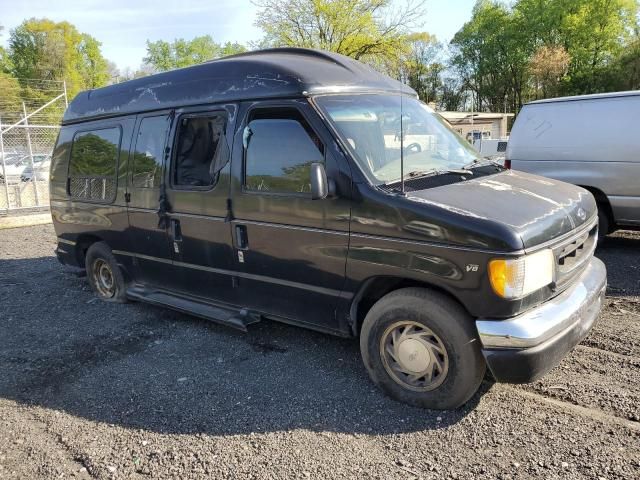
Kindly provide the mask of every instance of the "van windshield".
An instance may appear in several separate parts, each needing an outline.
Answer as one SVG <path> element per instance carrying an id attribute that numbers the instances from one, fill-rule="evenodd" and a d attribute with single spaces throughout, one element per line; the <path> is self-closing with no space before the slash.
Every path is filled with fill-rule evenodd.
<path id="1" fill-rule="evenodd" d="M 403 151 L 405 176 L 459 169 L 480 159 L 480 154 L 467 142 L 449 128 L 441 117 L 420 101 L 411 97 L 396 95 L 363 94 L 346 96 L 342 95 L 316 96 L 316 101 L 328 117 L 371 182 L 375 184 L 389 184 L 401 181 L 401 144 Z"/>

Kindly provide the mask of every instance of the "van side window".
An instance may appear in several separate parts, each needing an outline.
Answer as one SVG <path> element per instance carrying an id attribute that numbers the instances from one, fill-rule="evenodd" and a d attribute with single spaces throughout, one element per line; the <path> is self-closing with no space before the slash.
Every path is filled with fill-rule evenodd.
<path id="1" fill-rule="evenodd" d="M 173 185 L 187 188 L 210 187 L 216 183 L 220 172 L 229 161 L 229 151 L 225 137 L 226 117 L 222 114 L 211 114 L 204 116 L 190 116 L 181 118 L 178 127 L 176 150 L 173 173 Z"/>
<path id="2" fill-rule="evenodd" d="M 116 191 L 117 173 L 121 136 L 121 128 L 113 127 L 77 133 L 74 137 L 71 150 L 69 170 L 68 193 L 72 198 L 84 200 L 105 201 L 110 201 L 114 199 Z"/>
<path id="3" fill-rule="evenodd" d="M 297 110 L 289 108 L 254 111 L 244 132 L 246 149 L 245 154 L 245 189 L 253 191 L 280 193 L 310 193 L 310 164 L 316 162 L 324 163 L 324 147 L 315 133 Z"/>
<path id="4" fill-rule="evenodd" d="M 146 117 L 141 120 L 136 141 L 132 169 L 132 183 L 133 187 L 144 188 L 156 188 L 160 186 L 162 179 L 162 170 L 166 137 L 169 124 L 167 116 L 160 116 Z"/>

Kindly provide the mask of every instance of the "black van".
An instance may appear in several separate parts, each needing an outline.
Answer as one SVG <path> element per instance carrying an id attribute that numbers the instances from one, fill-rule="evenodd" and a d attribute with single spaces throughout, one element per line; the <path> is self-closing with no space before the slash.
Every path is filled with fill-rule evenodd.
<path id="1" fill-rule="evenodd" d="M 583 188 L 520 172 L 483 160 L 406 86 L 344 56 L 306 49 L 272 49 L 239 55 L 78 94 L 67 109 L 51 165 L 51 207 L 58 243 L 56 254 L 63 264 L 84 267 L 97 296 L 108 301 L 138 300 L 172 308 L 241 329 L 266 318 L 349 337 L 359 337 L 363 359 L 373 381 L 392 397 L 416 406 L 444 409 L 464 404 L 478 388 L 487 366 L 498 382 L 530 382 L 546 372 L 587 334 L 599 313 L 606 285 L 606 267 L 593 255 L 597 239 L 597 209 L 593 196 Z"/>

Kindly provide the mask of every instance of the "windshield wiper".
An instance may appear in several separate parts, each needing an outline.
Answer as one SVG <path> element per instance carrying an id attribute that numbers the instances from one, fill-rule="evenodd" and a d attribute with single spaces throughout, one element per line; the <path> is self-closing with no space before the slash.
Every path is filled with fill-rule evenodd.
<path id="1" fill-rule="evenodd" d="M 418 170 L 412 171 L 406 174 L 405 174 L 403 178 L 399 178 L 392 181 L 386 183 L 387 185 L 396 183 L 402 180 L 430 177 L 445 174 L 475 175 L 470 169 L 462 169 L 440 169 Z"/>
<path id="2" fill-rule="evenodd" d="M 469 169 L 481 167 L 489 165 L 494 165 L 498 167 L 505 168 L 501 164 L 493 160 L 484 158 L 485 159 L 479 160 L 477 159 L 463 166 L 462 169 L 467 170 L 471 170 Z"/>

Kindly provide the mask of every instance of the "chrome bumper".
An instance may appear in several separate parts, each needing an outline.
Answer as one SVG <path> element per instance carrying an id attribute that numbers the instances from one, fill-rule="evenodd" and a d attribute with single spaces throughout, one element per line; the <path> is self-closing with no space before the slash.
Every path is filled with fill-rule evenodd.
<path id="1" fill-rule="evenodd" d="M 556 337 L 560 337 L 571 330 L 578 330 L 576 337 L 584 337 L 591 328 L 601 309 L 607 282 L 605 264 L 594 256 L 585 270 L 572 286 L 556 297 L 518 316 L 503 320 L 482 319 L 475 322 L 483 349 L 526 349 L 538 346 Z"/>

